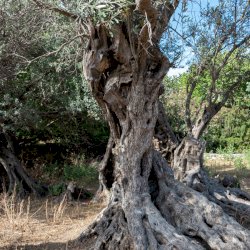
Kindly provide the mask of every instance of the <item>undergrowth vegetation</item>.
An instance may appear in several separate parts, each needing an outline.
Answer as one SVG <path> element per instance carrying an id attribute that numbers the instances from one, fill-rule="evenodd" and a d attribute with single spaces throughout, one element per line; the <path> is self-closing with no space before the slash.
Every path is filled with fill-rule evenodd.
<path id="1" fill-rule="evenodd" d="M 90 188 L 93 186 L 97 185 L 98 181 L 98 172 L 97 168 L 98 162 L 88 162 L 84 157 L 80 157 L 80 161 L 79 159 L 72 162 L 64 163 L 57 162 L 49 164 L 45 164 L 42 170 L 43 174 L 42 178 L 50 183 L 49 188 L 49 194 L 56 196 L 66 191 L 67 185 L 68 183 L 73 181 L 76 186 L 84 188 Z"/>
<path id="2" fill-rule="evenodd" d="M 11 246 L 16 249 L 15 245 L 19 246 L 22 244 L 37 242 L 56 241 L 63 242 L 77 237 L 81 230 L 87 226 L 92 221 L 94 216 L 99 212 L 102 207 L 98 205 L 90 205 L 86 206 L 86 203 L 80 202 L 73 202 L 68 200 L 66 194 L 59 198 L 52 197 L 44 199 L 37 199 L 34 197 L 27 197 L 24 199 L 20 199 L 15 192 L 11 195 L 7 194 L 6 191 L 0 194 L 0 247 Z M 69 232 L 72 227 L 74 227 L 73 231 Z"/>
<path id="3" fill-rule="evenodd" d="M 230 174 L 238 179 L 239 183 L 245 178 L 247 178 L 247 184 L 246 182 L 247 190 L 250 190 L 250 185 L 249 187 L 250 181 L 250 162 L 248 156 L 249 158 L 249 151 L 247 151 L 243 154 L 236 154 L 228 153 L 228 151 L 220 151 L 220 154 L 205 154 L 204 162 L 205 166 L 206 169 L 210 176 L 217 177 L 222 177 L 226 174 Z"/>

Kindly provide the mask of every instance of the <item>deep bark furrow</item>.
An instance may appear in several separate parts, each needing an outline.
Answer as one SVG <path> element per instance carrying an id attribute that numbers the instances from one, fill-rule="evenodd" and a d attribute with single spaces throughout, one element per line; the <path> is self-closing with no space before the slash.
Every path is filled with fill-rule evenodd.
<path id="1" fill-rule="evenodd" d="M 95 26 L 89 22 L 90 42 L 86 52 L 83 68 L 84 74 L 98 103 L 102 108 L 110 127 L 113 145 L 110 141 L 103 163 L 100 179 L 109 191 L 110 195 L 107 207 L 95 222 L 81 235 L 80 239 L 83 244 L 88 244 L 88 249 L 133 249 L 137 250 L 156 249 L 188 249 L 192 250 L 209 248 L 214 249 L 246 249 L 250 247 L 248 238 L 250 233 L 229 216 L 218 206 L 199 193 L 175 180 L 173 174 L 159 152 L 154 152 L 152 143 L 154 132 L 158 132 L 155 137 L 159 140 L 164 139 L 164 135 L 169 134 L 170 150 L 174 150 L 179 143 L 171 131 L 169 126 L 163 124 L 165 118 L 159 119 L 158 112 L 160 107 L 158 100 L 162 86 L 161 82 L 170 65 L 168 59 L 163 56 L 158 46 L 153 44 L 151 38 L 156 40 L 161 37 L 155 37 L 159 30 L 152 30 L 153 37 L 149 37 L 151 28 L 156 29 L 156 20 L 151 16 L 146 16 L 147 24 L 142 26 L 139 40 L 134 40 L 132 45 L 129 36 L 132 30 L 127 30 L 125 25 L 117 26 L 112 36 L 103 25 Z M 188 139 L 176 149 L 174 158 L 180 179 L 185 180 L 188 185 L 199 180 L 199 173 L 204 147 L 194 140 Z M 154 16 L 158 13 L 151 1 L 136 1 L 138 11 L 143 10 L 142 16 L 149 14 L 149 10 L 154 10 Z M 168 3 L 169 13 L 177 7 Z M 137 46 L 138 50 L 131 52 L 133 45 Z M 111 175 L 112 179 L 107 188 L 106 184 Z M 110 156 L 112 160 L 112 167 L 108 164 Z M 157 118 L 159 129 L 155 129 Z M 165 17 L 166 24 L 171 16 Z M 189 157 L 190 151 L 193 157 Z M 136 53 L 136 57 L 132 56 Z"/>
<path id="2" fill-rule="evenodd" d="M 175 177 L 186 185 L 201 193 L 205 196 L 210 200 L 222 207 L 225 212 L 229 215 L 233 217 L 241 224 L 245 227 L 249 229 L 250 227 L 250 195 L 247 193 L 237 188 L 224 187 L 218 180 L 209 177 L 206 171 L 204 171 L 203 164 L 203 156 L 205 147 L 204 142 L 193 138 L 186 137 L 182 140 L 181 144 L 177 147 L 174 153 L 173 169 L 174 171 Z"/>
<path id="3" fill-rule="evenodd" d="M 224 212 L 221 207 L 210 201 L 206 197 L 181 183 L 176 182 L 172 177 L 167 175 L 167 171 L 164 175 L 163 169 L 159 169 L 159 165 L 155 164 L 155 168 L 159 182 L 159 195 L 156 202 L 157 206 L 163 215 L 167 212 L 166 216 L 171 216 L 174 225 L 185 235 L 192 237 L 199 237 L 209 245 L 213 249 L 250 249 L 250 231 L 246 230 L 231 217 Z"/>

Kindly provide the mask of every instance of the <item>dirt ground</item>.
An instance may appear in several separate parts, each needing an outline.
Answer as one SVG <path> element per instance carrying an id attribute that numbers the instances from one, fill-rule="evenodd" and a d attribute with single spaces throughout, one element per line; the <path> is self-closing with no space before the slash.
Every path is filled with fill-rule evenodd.
<path id="1" fill-rule="evenodd" d="M 52 198 L 48 200 L 39 200 L 35 199 L 30 202 L 28 198 L 25 202 L 15 202 L 5 197 L 1 197 L 0 218 L 0 249 L 42 249 L 67 249 L 67 242 L 78 237 L 83 230 L 87 228 L 103 208 L 104 206 L 100 204 L 91 204 L 88 202 L 68 202 L 62 198 L 61 202 L 58 199 Z M 45 243 L 47 245 L 38 245 Z"/>
<path id="2" fill-rule="evenodd" d="M 205 163 L 204 163 L 207 169 L 211 175 L 217 178 L 223 177 L 223 175 L 228 174 L 237 177 L 240 183 L 240 188 L 250 193 L 250 168 L 248 167 L 237 168 L 235 167 L 233 159 L 229 157 L 212 157 L 210 158 L 208 154 L 206 158 L 205 156 Z"/>
<path id="3" fill-rule="evenodd" d="M 77 246 L 72 247 L 68 242 L 77 238 L 84 229 L 91 223 L 104 207 L 104 205 L 98 204 L 92 204 L 88 201 L 82 202 L 69 202 L 63 197 L 59 197 L 40 200 L 32 198 L 21 201 L 17 201 L 13 198 L 7 197 L 2 194 L 0 197 L 0 249 L 10 250 L 14 249 L 27 250 L 32 250 L 37 249 L 42 250 L 59 249 L 89 249 L 82 245 L 78 248 Z M 209 172 L 212 176 L 221 177 L 225 174 L 237 176 L 240 181 L 241 188 L 250 192 L 250 169 L 236 169 L 230 160 L 220 158 L 210 159 L 206 157 L 205 164 Z"/>

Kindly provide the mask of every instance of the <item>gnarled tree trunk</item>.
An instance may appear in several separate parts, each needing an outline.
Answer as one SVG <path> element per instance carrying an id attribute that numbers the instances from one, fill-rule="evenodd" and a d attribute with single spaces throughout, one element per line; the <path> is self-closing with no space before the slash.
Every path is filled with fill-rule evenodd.
<path id="1" fill-rule="evenodd" d="M 79 237 L 80 243 L 76 242 L 69 244 L 74 249 L 231 249 L 249 249 L 250 245 L 250 232 L 244 228 L 231 217 L 224 213 L 221 207 L 210 201 L 204 196 L 174 179 L 172 171 L 167 165 L 166 161 L 159 152 L 153 151 L 152 167 L 148 183 L 146 185 L 149 189 L 149 191 L 138 196 L 131 196 L 127 206 L 124 202 L 121 192 L 121 187 L 115 182 L 111 190 L 112 195 L 107 207 L 102 212 L 91 226 Z"/>
<path id="2" fill-rule="evenodd" d="M 247 193 L 238 188 L 233 188 L 229 186 L 223 186 L 219 180 L 209 177 L 207 173 L 204 169 L 203 162 L 204 156 L 205 144 L 202 140 L 196 139 L 193 137 L 187 137 L 182 140 L 179 146 L 175 149 L 174 154 L 174 158 L 172 167 L 173 169 L 175 178 L 180 181 L 186 185 L 199 192 L 206 196 L 209 200 L 214 202 L 223 208 L 223 209 L 228 215 L 233 216 L 236 220 L 247 228 L 250 228 L 250 194 Z"/>
<path id="3" fill-rule="evenodd" d="M 250 232 L 245 229 L 219 207 L 197 192 L 185 186 L 174 179 L 172 172 L 161 155 L 153 149 L 152 142 L 158 114 L 158 100 L 162 80 L 169 66 L 167 59 L 163 56 L 157 46 L 153 46 L 146 50 L 141 47 L 139 56 L 135 59 L 131 46 L 126 25 L 118 27 L 112 38 L 103 25 L 95 27 L 89 23 L 90 42 L 85 56 L 84 69 L 84 74 L 89 83 L 93 94 L 105 114 L 110 126 L 111 134 L 106 154 L 102 163 L 100 172 L 101 190 L 107 190 L 110 194 L 107 206 L 94 222 L 79 238 L 82 249 L 226 249 L 250 249 Z"/>
<path id="4" fill-rule="evenodd" d="M 173 167 L 175 178 L 179 180 L 189 186 L 194 186 L 197 181 L 198 176 L 203 166 L 203 162 L 205 147 L 205 143 L 200 140 L 196 139 L 193 137 L 185 137 L 181 142 L 180 144 L 174 151 Z"/>

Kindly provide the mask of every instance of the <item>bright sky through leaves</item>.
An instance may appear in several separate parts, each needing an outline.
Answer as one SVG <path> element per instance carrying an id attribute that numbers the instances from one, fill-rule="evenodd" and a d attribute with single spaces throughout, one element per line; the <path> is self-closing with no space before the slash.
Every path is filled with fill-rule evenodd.
<path id="1" fill-rule="evenodd" d="M 216 6 L 218 4 L 218 0 L 198 0 L 196 1 L 191 1 L 191 3 L 190 3 L 187 11 L 186 14 L 195 19 L 199 19 L 200 8 L 204 8 L 208 5 L 212 6 Z M 168 73 L 168 76 L 177 76 L 187 71 L 188 69 L 188 64 L 187 66 L 188 61 L 192 58 L 193 54 L 191 49 L 190 48 L 186 48 L 185 52 L 183 54 L 183 59 L 179 67 L 175 68 L 171 68 Z M 182 11 L 180 5 L 179 8 L 176 12 L 175 15 L 176 16 L 180 15 L 181 11 Z"/>

